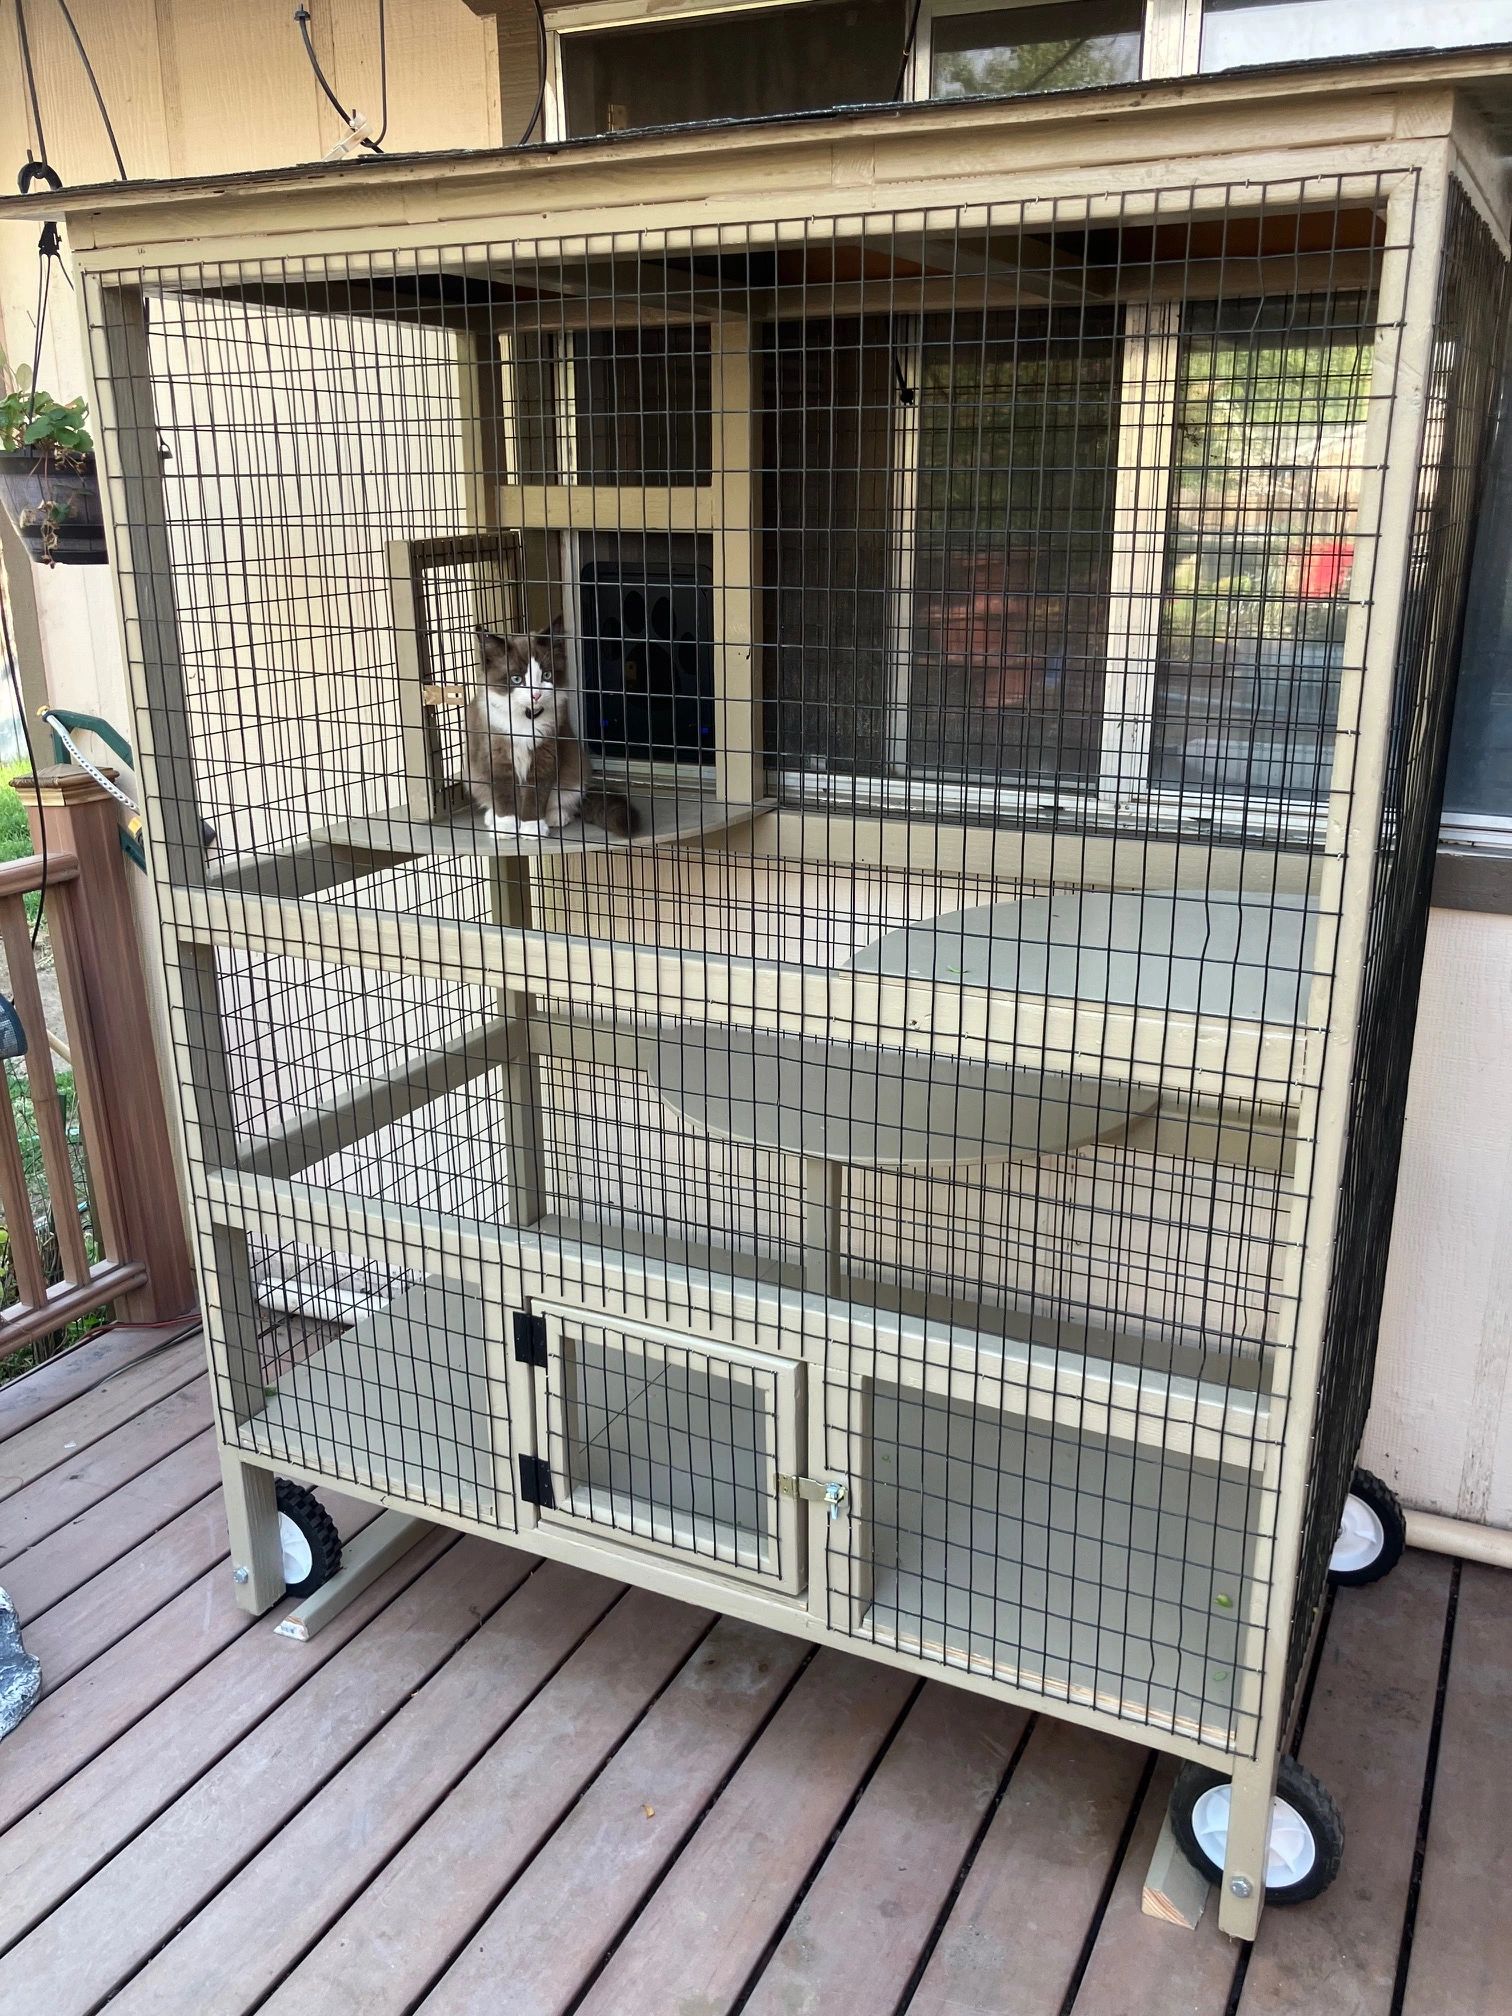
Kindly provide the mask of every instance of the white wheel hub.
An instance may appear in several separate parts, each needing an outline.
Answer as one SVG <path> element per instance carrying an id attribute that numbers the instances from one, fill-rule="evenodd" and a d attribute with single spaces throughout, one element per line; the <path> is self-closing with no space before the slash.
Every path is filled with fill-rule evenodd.
<path id="1" fill-rule="evenodd" d="M 1304 1880 L 1316 1861 L 1316 1842 L 1304 1817 L 1287 1801 L 1277 1796 L 1273 1800 L 1267 1847 L 1265 1882 L 1267 1889 L 1282 1889 Z M 1225 1862 L 1232 1790 L 1227 1782 L 1203 1792 L 1193 1805 L 1192 1824 L 1195 1839 L 1209 1861 L 1221 1872 Z"/>
<path id="2" fill-rule="evenodd" d="M 296 1586 L 305 1581 L 312 1571 L 314 1563 L 312 1546 L 303 1531 L 286 1513 L 280 1512 L 278 1516 L 284 1580 L 287 1586 Z"/>
<path id="3" fill-rule="evenodd" d="M 1371 1566 L 1380 1556 L 1385 1546 L 1385 1531 L 1381 1519 L 1365 1500 L 1351 1493 L 1346 1500 L 1338 1536 L 1330 1561 L 1330 1570 L 1336 1573 L 1357 1572 Z"/>

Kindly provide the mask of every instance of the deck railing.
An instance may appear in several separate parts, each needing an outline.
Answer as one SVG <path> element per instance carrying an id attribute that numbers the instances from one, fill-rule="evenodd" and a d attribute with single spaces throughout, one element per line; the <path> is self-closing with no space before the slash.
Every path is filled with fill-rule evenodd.
<path id="1" fill-rule="evenodd" d="M 0 1100 L 0 1191 L 14 1290 L 0 1308 L 0 1360 L 110 1303 L 123 1321 L 162 1322 L 193 1310 L 195 1293 L 118 825 L 116 803 L 84 771 L 60 765 L 14 783 L 27 808 L 38 853 L 0 867 L 0 931 L 13 1003 L 27 1043 L 24 1058 L 6 1065 L 6 1097 Z M 64 1034 L 49 1030 L 25 898 L 42 890 Z M 36 1132 L 23 1143 L 14 1097 L 23 1072 Z M 68 1058 L 76 1129 L 61 1098 L 54 1050 Z"/>

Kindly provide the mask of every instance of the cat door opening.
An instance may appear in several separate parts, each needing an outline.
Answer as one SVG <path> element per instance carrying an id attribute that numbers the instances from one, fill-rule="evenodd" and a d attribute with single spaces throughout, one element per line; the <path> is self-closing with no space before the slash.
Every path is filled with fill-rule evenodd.
<path id="1" fill-rule="evenodd" d="M 803 1510 L 783 1483 L 797 1472 L 802 1441 L 800 1366 L 782 1359 L 630 1329 L 572 1312 L 547 1310 L 545 1364 L 537 1369 L 537 1433 L 545 1438 L 552 1504 L 541 1508 L 542 1520 L 592 1528 L 596 1537 L 619 1539 L 697 1561 L 705 1567 L 798 1592 L 803 1586 Z"/>

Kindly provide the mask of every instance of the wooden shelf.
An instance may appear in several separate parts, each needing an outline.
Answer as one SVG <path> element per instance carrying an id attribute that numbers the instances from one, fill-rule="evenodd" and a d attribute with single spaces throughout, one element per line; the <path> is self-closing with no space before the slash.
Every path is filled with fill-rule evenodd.
<path id="1" fill-rule="evenodd" d="M 482 815 L 472 808 L 426 823 L 397 814 L 346 821 L 313 837 L 316 844 L 344 851 L 389 858 L 500 856 L 552 859 L 565 855 L 674 846 L 719 836 L 742 827 L 773 807 L 771 799 L 738 806 L 700 797 L 661 797 L 631 793 L 629 799 L 641 818 L 641 830 L 628 841 L 578 819 L 545 838 L 494 832 L 484 825 Z"/>
<path id="2" fill-rule="evenodd" d="M 763 1147 L 840 1164 L 891 1169 L 965 1167 L 1061 1154 L 1120 1133 L 1159 1103 L 1156 1090 L 1112 1081 L 1019 1071 L 948 1058 L 714 1027 L 694 1031 L 685 1025 L 658 1040 L 648 1069 L 664 1103 L 708 1131 Z"/>
<path id="3" fill-rule="evenodd" d="M 859 1635 L 960 1670 L 1033 1689 L 1228 1747 L 1243 1716 L 1245 1670 L 1258 1664 L 1259 1649 L 1242 1621 L 1253 1609 L 1255 1497 L 1248 1478 L 1210 1474 L 1169 1453 L 1034 1431 L 1004 1416 L 1000 1421 L 961 1401 L 945 1409 L 880 1384 L 871 1395 L 868 1473 L 859 1476 L 857 1515 L 870 1532 L 875 1562 L 870 1589 L 860 1591 Z"/>
<path id="4" fill-rule="evenodd" d="M 1306 1017 L 1316 915 L 1302 896 L 1224 891 L 1131 893 L 1088 890 L 951 913 L 905 926 L 866 947 L 849 963 L 854 971 L 989 987 L 996 992 L 1052 997 L 1165 1014 L 1294 1026 Z"/>

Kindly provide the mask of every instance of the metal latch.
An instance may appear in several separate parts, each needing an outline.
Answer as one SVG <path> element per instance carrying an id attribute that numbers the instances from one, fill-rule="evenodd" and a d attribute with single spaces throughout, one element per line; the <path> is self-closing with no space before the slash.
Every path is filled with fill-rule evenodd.
<path id="1" fill-rule="evenodd" d="M 848 1485 L 842 1481 L 779 1474 L 777 1481 L 779 1492 L 808 1502 L 823 1504 L 826 1508 L 829 1521 L 833 1523 L 848 1502 Z"/>

